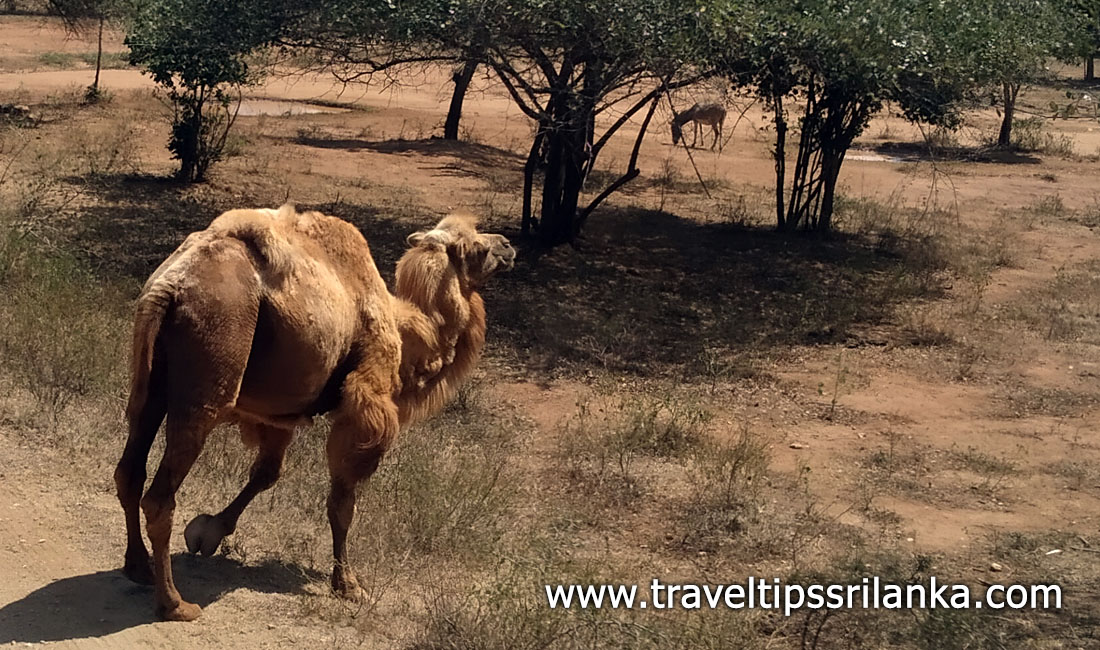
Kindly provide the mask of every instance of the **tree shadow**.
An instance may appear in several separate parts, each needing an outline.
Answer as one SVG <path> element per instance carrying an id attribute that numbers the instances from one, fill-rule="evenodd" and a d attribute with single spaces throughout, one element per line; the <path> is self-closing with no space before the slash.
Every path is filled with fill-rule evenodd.
<path id="1" fill-rule="evenodd" d="M 884 325 L 900 302 L 940 295 L 943 267 L 934 243 L 892 237 L 835 236 L 829 240 L 778 234 L 770 228 L 704 222 L 637 207 L 605 207 L 591 216 L 580 251 L 566 246 L 548 251 L 520 239 L 515 215 L 500 215 L 484 222 L 481 229 L 506 235 L 521 248 L 516 269 L 491 281 L 483 290 L 490 319 L 488 350 L 527 376 L 584 373 L 594 368 L 647 376 L 695 377 L 719 360 L 785 354 L 794 346 L 842 342 L 857 346 L 866 332 Z M 103 189 L 102 207 L 90 206 L 76 225 L 75 243 L 94 251 L 97 262 L 140 282 L 191 232 L 205 227 L 221 210 L 251 204 L 237 186 L 193 188 L 140 178 L 125 178 Z M 437 216 L 426 210 L 392 216 L 369 204 L 342 201 L 323 204 L 300 204 L 299 209 L 315 209 L 351 222 L 365 235 L 378 268 L 392 288 L 393 271 L 410 233 L 430 225 Z"/>
<path id="2" fill-rule="evenodd" d="M 152 587 L 133 583 L 117 569 L 76 576 L 57 580 L 34 591 L 19 600 L 0 608 L 0 645 L 11 643 L 35 643 L 105 636 L 130 628 L 155 622 Z M 321 573 L 270 560 L 258 565 L 245 565 L 222 556 L 200 557 L 182 553 L 173 558 L 177 585 L 185 598 L 203 607 L 210 605 L 232 590 L 243 588 L 263 593 L 302 594 L 307 585 L 325 579 Z"/>
<path id="3" fill-rule="evenodd" d="M 860 345 L 862 332 L 891 318 L 895 306 L 902 301 L 939 294 L 942 290 L 936 258 L 927 251 L 909 251 L 905 242 L 839 235 L 828 241 L 776 233 L 772 229 L 687 220 L 665 212 L 632 208 L 606 209 L 592 216 L 581 252 L 564 247 L 542 255 L 523 254 L 514 271 L 495 280 L 485 291 L 490 320 L 490 338 L 509 351 L 514 361 L 537 373 L 594 367 L 646 376 L 691 377 L 705 372 L 708 359 L 784 353 L 793 346 L 841 342 Z"/>
<path id="4" fill-rule="evenodd" d="M 368 150 L 385 154 L 414 154 L 426 156 L 445 156 L 459 158 L 473 165 L 487 166 L 522 165 L 523 157 L 511 151 L 485 144 L 460 140 L 447 140 L 440 138 L 433 138 L 410 140 L 401 138 L 386 140 L 370 140 L 354 138 L 333 138 L 311 135 L 301 135 L 283 139 L 289 142 L 317 148 L 356 151 Z"/>
<path id="5" fill-rule="evenodd" d="M 185 184 L 170 177 L 150 175 L 113 174 L 77 179 L 97 200 L 94 204 L 82 207 L 79 217 L 63 225 L 74 248 L 97 268 L 104 268 L 116 274 L 143 280 L 177 247 L 189 233 L 206 227 L 215 216 L 233 207 L 240 207 L 231 196 L 208 184 Z"/>
<path id="6" fill-rule="evenodd" d="M 961 162 L 1034 165 L 1043 162 L 1037 156 L 1015 150 L 989 146 L 966 147 L 960 146 L 938 146 L 930 147 L 926 142 L 899 141 L 883 142 L 873 147 L 873 151 L 895 162 L 957 161 Z M 851 153 L 859 153 L 854 149 Z"/>

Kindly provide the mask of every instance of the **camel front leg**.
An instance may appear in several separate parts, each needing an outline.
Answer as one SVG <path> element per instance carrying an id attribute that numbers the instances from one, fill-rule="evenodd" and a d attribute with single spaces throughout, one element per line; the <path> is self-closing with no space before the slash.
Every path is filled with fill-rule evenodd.
<path id="1" fill-rule="evenodd" d="M 357 485 L 374 473 L 389 446 L 395 438 L 399 429 L 397 409 L 390 398 L 373 395 L 355 386 L 355 375 L 351 374 L 345 387 L 341 407 L 334 419 L 327 447 L 327 453 L 332 487 L 326 505 L 332 534 L 334 565 L 331 581 L 333 591 L 341 597 L 357 600 L 362 597 L 362 590 L 349 563 L 347 548 L 347 535 L 354 518 Z"/>
<path id="2" fill-rule="evenodd" d="M 240 425 L 244 441 L 258 443 L 259 449 L 250 471 L 250 478 L 238 496 L 217 515 L 201 514 L 190 521 L 184 531 L 185 541 L 189 552 L 210 555 L 216 552 L 222 540 L 235 531 L 240 516 L 257 495 L 273 486 L 280 477 L 287 448 L 293 437 L 293 430 L 259 424 L 243 423 Z"/>

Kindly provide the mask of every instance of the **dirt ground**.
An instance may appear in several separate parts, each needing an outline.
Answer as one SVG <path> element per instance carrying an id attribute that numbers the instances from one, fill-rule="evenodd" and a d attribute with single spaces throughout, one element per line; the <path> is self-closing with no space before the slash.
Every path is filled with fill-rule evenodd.
<path id="1" fill-rule="evenodd" d="M 1100 123 L 1056 121 L 1048 131 L 1073 143 L 1071 154 L 1023 153 L 1005 158 L 931 160 L 920 152 L 921 132 L 889 113 L 875 119 L 844 166 L 840 229 L 851 234 L 893 225 L 951 235 L 960 264 L 934 273 L 934 290 L 895 299 L 888 291 L 889 257 L 846 238 L 806 257 L 796 274 L 767 260 L 795 258 L 814 243 L 787 244 L 766 232 L 773 175 L 767 119 L 762 109 L 734 96 L 741 118 L 729 121 L 722 153 L 693 149 L 694 164 L 715 195 L 703 194 L 684 149 L 672 147 L 667 128 L 655 128 L 642 150 L 643 176 L 596 214 L 580 250 L 563 249 L 521 266 L 486 292 L 491 330 L 488 357 L 477 378 L 481 400 L 506 409 L 533 429 L 517 462 L 532 477 L 542 476 L 582 403 L 613 390 L 683 395 L 708 414 L 706 436 L 730 441 L 746 429 L 768 443 L 773 501 L 794 490 L 833 526 L 849 528 L 907 553 L 943 556 L 958 580 L 987 581 L 999 539 L 1012 535 L 1040 540 L 1027 562 L 1052 575 L 1092 575 L 1100 535 Z M 147 79 L 134 70 L 107 70 L 101 83 L 114 96 L 110 104 L 75 111 L 62 107 L 91 80 L 83 63 L 60 69 L 43 63 L 43 52 L 86 53 L 92 42 L 36 18 L 3 18 L 0 25 L 0 101 L 32 102 L 45 118 L 36 135 L 46 141 L 94 143 L 123 128 L 126 138 L 102 183 L 87 187 L 59 230 L 79 242 L 96 267 L 138 283 L 182 238 L 237 200 L 276 206 L 286 199 L 351 219 L 362 228 L 385 275 L 391 272 L 405 234 L 458 207 L 474 210 L 505 235 L 518 236 L 520 166 L 532 127 L 499 87 L 480 77 L 465 107 L 462 144 L 437 140 L 448 97 L 445 71 L 427 71 L 413 84 L 342 88 L 324 77 L 282 75 L 246 91 L 252 106 L 238 119 L 239 152 L 220 164 L 206 188 L 162 190 L 160 181 L 174 166 L 164 146 L 168 131 Z M 150 593 L 120 576 L 124 524 L 110 482 L 111 449 L 79 454 L 38 444 L 19 427 L 26 405 L 14 396 L 0 406 L 0 482 L 0 643 L 72 647 L 391 647 L 407 641 L 409 618 L 365 637 L 350 623 L 312 614 L 309 603 L 325 598 L 323 568 L 305 567 L 253 550 L 251 561 L 177 556 L 180 590 L 205 608 L 202 620 L 187 626 L 153 621 Z M 662 505 L 618 509 L 613 532 L 581 528 L 577 540 L 600 536 L 643 582 L 658 571 L 647 551 L 673 537 Z M 663 568 L 682 578 L 790 568 L 797 560 L 721 561 L 719 552 L 702 543 L 662 555 Z M 957 144 L 973 145 L 993 129 L 998 116 L 987 110 L 969 117 Z M 632 141 L 627 132 L 602 155 L 609 176 L 626 162 Z M 1100 604 L 1097 583 L 1076 582 L 1067 599 Z M 980 244 L 997 259 L 986 266 L 967 263 L 966 246 Z M 176 527 L 208 504 L 186 502 Z M 1050 647 L 1100 647 L 1095 636 Z M 276 114 L 313 101 L 318 112 L 290 115 Z M 328 529 L 317 528 L 315 545 L 324 554 Z M 843 300 L 856 301 L 847 316 L 832 309 Z M 806 276 L 827 279 L 819 286 L 801 287 Z M 1044 88 L 1024 98 L 1042 106 Z"/>

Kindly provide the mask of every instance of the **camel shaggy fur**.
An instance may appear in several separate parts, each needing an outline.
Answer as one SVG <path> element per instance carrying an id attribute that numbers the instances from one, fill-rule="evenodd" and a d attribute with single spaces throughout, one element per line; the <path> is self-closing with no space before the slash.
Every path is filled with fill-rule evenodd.
<path id="1" fill-rule="evenodd" d="M 439 410 L 478 361 L 485 340 L 485 311 L 477 289 L 496 272 L 512 268 L 516 254 L 504 236 L 478 233 L 472 216 L 448 216 L 431 229 L 408 236 L 409 249 L 397 264 L 395 295 L 390 294 L 374 263 L 366 240 L 355 227 L 337 218 L 284 206 L 278 210 L 232 210 L 221 215 L 205 230 L 191 234 L 148 280 L 137 302 L 132 353 L 132 381 L 128 407 L 129 437 L 114 475 L 128 530 L 124 573 L 135 581 L 154 584 L 157 613 L 167 620 L 194 620 L 201 608 L 183 600 L 173 583 L 169 550 L 176 491 L 197 458 L 210 431 L 220 422 L 237 422 L 244 442 L 258 450 L 248 481 L 239 495 L 217 515 L 199 515 L 185 527 L 185 541 L 190 552 L 213 553 L 256 495 L 275 484 L 295 428 L 321 413 L 331 413 L 331 428 L 326 447 L 331 484 L 327 505 L 335 553 L 331 587 L 341 596 L 357 598 L 362 592 L 347 562 L 346 535 L 354 514 L 356 485 L 371 475 L 403 426 Z M 164 419 L 166 450 L 147 492 L 143 495 L 149 449 Z M 152 558 L 141 537 L 139 507 L 145 514 Z"/>

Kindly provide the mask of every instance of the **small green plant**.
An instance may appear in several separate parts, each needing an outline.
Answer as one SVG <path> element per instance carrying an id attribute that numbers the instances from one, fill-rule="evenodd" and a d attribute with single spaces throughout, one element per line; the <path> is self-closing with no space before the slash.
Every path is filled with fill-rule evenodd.
<path id="1" fill-rule="evenodd" d="M 173 110 L 172 127 L 168 148 L 180 163 L 178 177 L 187 182 L 203 181 L 211 165 L 222 158 L 229 132 L 235 120 L 241 87 L 256 80 L 247 63 L 247 55 L 254 49 L 269 41 L 276 33 L 279 17 L 261 3 L 239 2 L 228 5 L 215 0 L 158 0 L 144 4 L 134 20 L 125 42 L 131 49 L 130 62 L 142 66 L 164 93 Z"/>

